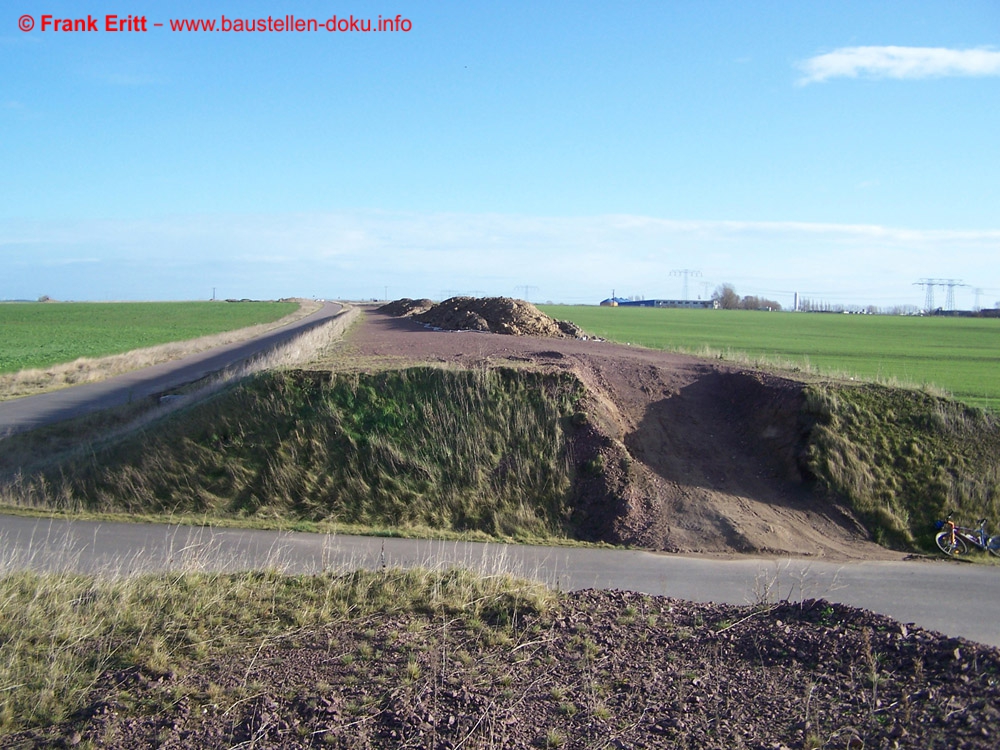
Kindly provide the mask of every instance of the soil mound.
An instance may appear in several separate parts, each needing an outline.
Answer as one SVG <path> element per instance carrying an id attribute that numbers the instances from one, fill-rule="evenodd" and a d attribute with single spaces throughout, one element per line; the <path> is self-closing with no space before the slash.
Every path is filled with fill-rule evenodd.
<path id="1" fill-rule="evenodd" d="M 425 312 L 434 306 L 434 301 L 425 298 L 417 300 L 406 298 L 402 298 L 379 307 L 378 311 L 397 317 L 405 317 Z"/>
<path id="2" fill-rule="evenodd" d="M 535 336 L 555 338 L 580 338 L 583 334 L 577 326 L 566 321 L 557 321 L 540 311 L 533 305 L 522 300 L 503 297 L 484 298 L 460 297 L 448 299 L 413 317 L 426 325 L 445 330 L 470 330 L 518 336 Z"/>
<path id="3" fill-rule="evenodd" d="M 509 336 L 480 337 L 472 347 L 467 338 L 372 314 L 356 340 L 363 356 L 393 357 L 404 366 L 417 362 L 445 362 L 472 369 L 529 363 L 574 375 L 587 393 L 577 406 L 567 439 L 573 477 L 570 524 L 579 538 L 681 553 L 752 553 L 841 559 L 899 559 L 903 554 L 878 546 L 847 504 L 818 485 L 808 467 L 808 444 L 812 423 L 802 415 L 803 383 L 789 379 L 683 355 L 597 341 Z"/>

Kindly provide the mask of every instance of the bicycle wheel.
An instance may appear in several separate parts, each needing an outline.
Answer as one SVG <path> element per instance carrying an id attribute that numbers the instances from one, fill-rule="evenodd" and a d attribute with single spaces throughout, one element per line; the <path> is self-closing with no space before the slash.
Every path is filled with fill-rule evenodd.
<path id="1" fill-rule="evenodd" d="M 987 540 L 987 549 L 989 553 L 1000 558 L 1000 535 L 994 535 Z"/>
<path id="2" fill-rule="evenodd" d="M 954 538 L 954 544 L 951 543 L 951 532 L 947 530 L 937 533 L 935 540 L 938 546 L 947 556 L 954 557 L 966 556 L 968 553 L 968 547 L 965 541 L 960 537 L 956 535 Z"/>

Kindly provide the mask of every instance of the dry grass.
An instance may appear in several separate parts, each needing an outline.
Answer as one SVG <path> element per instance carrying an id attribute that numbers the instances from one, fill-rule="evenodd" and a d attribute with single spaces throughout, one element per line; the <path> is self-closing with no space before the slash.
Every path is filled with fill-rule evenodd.
<path id="1" fill-rule="evenodd" d="M 103 674 L 139 669 L 144 674 L 162 675 L 195 665 L 211 654 L 241 653 L 271 639 L 287 638 L 305 629 L 345 624 L 376 615 L 381 618 L 410 613 L 468 617 L 481 621 L 510 622 L 519 612 L 544 610 L 555 600 L 555 593 L 540 583 L 527 581 L 502 572 L 478 573 L 466 569 L 392 568 L 371 572 L 329 572 L 317 575 L 285 575 L 274 569 L 233 573 L 202 572 L 195 566 L 183 571 L 122 577 L 13 572 L 0 576 L 0 606 L 6 614 L 0 621 L 0 735 L 32 726 L 60 723 L 85 704 Z"/>
<path id="2" fill-rule="evenodd" d="M 44 369 L 34 369 L 0 375 L 0 400 L 4 400 L 41 393 L 83 383 L 102 381 L 121 374 L 229 344 L 247 340 L 305 317 L 320 308 L 321 303 L 311 300 L 298 300 L 301 306 L 298 311 L 272 323 L 259 325 L 185 341 L 169 343 L 96 359 L 85 358 Z"/>
<path id="3" fill-rule="evenodd" d="M 24 477 L 53 466 L 82 453 L 94 453 L 109 443 L 119 440 L 180 409 L 188 408 L 245 378 L 258 372 L 296 366 L 310 361 L 321 351 L 331 346 L 359 317 L 359 311 L 351 306 L 324 325 L 318 326 L 278 348 L 218 374 L 208 380 L 177 390 L 175 399 L 138 401 L 115 409 L 109 409 L 24 433 L 0 437 L 4 449 L 0 453 L 0 501 L 12 506 L 11 498 L 22 494 L 17 487 L 25 488 Z"/>
<path id="4" fill-rule="evenodd" d="M 18 507 L 42 507 L 69 512 L 118 512 L 257 520 L 264 519 L 457 532 L 480 532 L 494 538 L 542 539 L 567 537 L 571 509 L 567 504 L 572 481 L 565 432 L 580 383 L 571 377 L 499 370 L 480 371 L 418 368 L 370 375 L 293 371 L 258 375 L 157 423 L 153 429 L 113 439 L 105 433 L 89 444 L 68 443 L 64 452 L 40 466 L 30 458 L 39 438 L 30 434 L 15 442 L 24 463 L 7 464 L 7 472 L 20 470 L 2 489 L 2 503 Z"/>
<path id="5" fill-rule="evenodd" d="M 828 384 L 808 387 L 803 415 L 815 423 L 811 431 L 808 460 L 810 470 L 827 488 L 849 500 L 879 542 L 904 549 L 916 545 L 933 550 L 934 522 L 952 511 L 964 526 L 983 516 L 991 520 L 993 529 L 1000 520 L 1000 423 L 995 414 L 925 391 L 914 391 L 872 384 Z"/>

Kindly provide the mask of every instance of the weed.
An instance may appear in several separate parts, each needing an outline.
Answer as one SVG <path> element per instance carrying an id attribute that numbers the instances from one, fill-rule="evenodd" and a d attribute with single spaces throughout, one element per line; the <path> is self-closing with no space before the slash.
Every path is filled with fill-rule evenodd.
<path id="1" fill-rule="evenodd" d="M 564 701 L 559 704 L 558 711 L 562 714 L 568 716 L 574 716 L 578 711 L 577 705 L 571 701 Z"/>
<path id="2" fill-rule="evenodd" d="M 546 733 L 543 739 L 543 746 L 547 748 L 558 748 L 566 744 L 567 739 L 566 735 L 558 729 L 550 728 Z"/>

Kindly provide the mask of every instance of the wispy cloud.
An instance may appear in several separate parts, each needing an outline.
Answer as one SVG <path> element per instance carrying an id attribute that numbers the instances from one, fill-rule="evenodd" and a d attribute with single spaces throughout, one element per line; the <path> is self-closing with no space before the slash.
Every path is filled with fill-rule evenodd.
<path id="1" fill-rule="evenodd" d="M 804 60 L 797 65 L 803 72 L 799 85 L 821 82 L 840 77 L 856 78 L 861 77 L 878 78 L 911 79 L 962 76 L 991 76 L 1000 75 L 1000 52 L 989 48 L 980 48 L 963 50 L 930 47 L 876 46 L 842 48 Z"/>
<path id="2" fill-rule="evenodd" d="M 0 288 L 1 297 L 33 297 L 43 293 L 61 299 L 150 299 L 207 297 L 215 286 L 223 297 L 326 296 L 352 298 L 381 296 L 387 286 L 391 296 L 440 297 L 455 291 L 512 295 L 530 284 L 536 301 L 595 302 L 612 292 L 667 297 L 681 294 L 681 281 L 670 272 L 678 268 L 698 268 L 703 274 L 690 292 L 703 295 L 722 282 L 732 282 L 740 293 L 773 293 L 784 304 L 793 290 L 846 302 L 921 302 L 921 291 L 912 283 L 921 277 L 963 278 L 978 287 L 1000 286 L 995 260 L 1000 230 L 926 230 L 876 225 L 793 222 L 676 220 L 636 215 L 605 215 L 576 217 L 371 211 L 260 215 L 194 215 L 130 221 L 0 222 L 0 250 L 10 271 Z"/>

